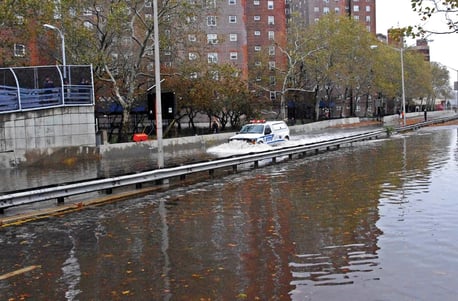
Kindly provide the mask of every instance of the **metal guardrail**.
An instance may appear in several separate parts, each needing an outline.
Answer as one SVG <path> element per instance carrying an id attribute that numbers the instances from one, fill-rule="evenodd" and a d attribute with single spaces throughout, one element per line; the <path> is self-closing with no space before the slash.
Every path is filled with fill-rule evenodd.
<path id="1" fill-rule="evenodd" d="M 7 208 L 24 205 L 47 200 L 55 199 L 59 202 L 63 202 L 64 198 L 66 197 L 103 190 L 110 191 L 115 188 L 132 185 L 138 186 L 139 184 L 163 180 L 178 177 L 183 177 L 187 175 L 199 172 L 208 171 L 212 172 L 217 169 L 232 167 L 235 172 L 238 166 L 243 164 L 252 163 L 257 167 L 259 161 L 266 160 L 271 160 L 276 163 L 276 158 L 287 156 L 291 159 L 295 154 L 305 154 L 312 151 L 317 153 L 321 150 L 328 150 L 338 148 L 342 145 L 349 144 L 365 140 L 376 139 L 381 136 L 389 134 L 385 128 L 326 141 L 295 146 L 286 147 L 253 154 L 241 155 L 214 160 L 175 167 L 153 170 L 135 174 L 126 175 L 103 179 L 92 180 L 52 187 L 41 188 L 1 195 L 0 196 L 0 214 Z"/>

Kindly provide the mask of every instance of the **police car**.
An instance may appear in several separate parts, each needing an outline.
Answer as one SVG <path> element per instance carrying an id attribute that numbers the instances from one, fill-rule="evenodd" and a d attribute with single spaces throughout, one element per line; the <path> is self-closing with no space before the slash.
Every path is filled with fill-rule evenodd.
<path id="1" fill-rule="evenodd" d="M 255 120 L 251 120 L 249 124 L 244 125 L 239 132 L 235 135 L 229 138 L 229 142 L 234 141 L 244 141 L 253 144 L 262 144 L 260 143 L 273 144 L 283 142 L 290 139 L 290 132 L 287 124 L 283 121 L 275 121 Z"/>

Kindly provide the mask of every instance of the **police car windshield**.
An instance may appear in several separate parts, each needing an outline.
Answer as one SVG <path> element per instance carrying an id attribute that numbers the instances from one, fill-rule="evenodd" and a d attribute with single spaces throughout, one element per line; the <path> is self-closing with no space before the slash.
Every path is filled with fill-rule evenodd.
<path id="1" fill-rule="evenodd" d="M 264 129 L 264 127 L 263 125 L 247 124 L 249 125 L 244 125 L 240 131 L 240 133 L 258 133 L 262 134 Z"/>

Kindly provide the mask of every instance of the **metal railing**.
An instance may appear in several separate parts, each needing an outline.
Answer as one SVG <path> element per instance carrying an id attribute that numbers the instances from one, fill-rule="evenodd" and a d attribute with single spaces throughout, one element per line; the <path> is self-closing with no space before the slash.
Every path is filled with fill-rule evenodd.
<path id="1" fill-rule="evenodd" d="M 68 66 L 44 66 L 28 67 L 0 68 L 0 114 L 42 109 L 60 106 L 94 105 L 94 94 L 92 80 L 92 66 Z M 64 69 L 69 78 L 64 78 L 63 74 Z"/>
<path id="2" fill-rule="evenodd" d="M 339 148 L 341 145 L 350 144 L 360 141 L 375 139 L 388 133 L 385 129 L 380 129 L 364 133 L 357 134 L 332 140 L 296 146 L 286 147 L 253 154 L 242 155 L 225 158 L 175 167 L 153 170 L 135 174 L 126 175 L 103 179 L 99 179 L 51 187 L 41 188 L 1 195 L 0 196 L 0 212 L 7 208 L 11 207 L 24 205 L 47 200 L 55 199 L 61 202 L 66 197 L 98 191 L 111 191 L 112 189 L 131 185 L 138 187 L 143 183 L 156 182 L 176 177 L 184 177 L 190 174 L 206 171 L 212 172 L 216 169 L 232 167 L 235 172 L 240 164 L 253 163 L 256 168 L 261 160 L 271 160 L 276 163 L 276 158 L 287 156 L 292 159 L 294 155 L 310 152 L 318 153 L 321 150 L 327 150 Z"/>

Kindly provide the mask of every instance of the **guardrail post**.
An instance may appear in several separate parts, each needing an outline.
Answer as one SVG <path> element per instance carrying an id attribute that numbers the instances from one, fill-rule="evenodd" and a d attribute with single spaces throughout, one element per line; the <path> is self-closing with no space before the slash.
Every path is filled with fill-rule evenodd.
<path id="1" fill-rule="evenodd" d="M 135 185 L 136 189 L 141 189 L 142 187 L 142 183 L 136 183 Z"/>
<path id="2" fill-rule="evenodd" d="M 63 204 L 64 202 L 64 197 L 58 197 L 57 200 L 58 205 L 59 204 Z"/>
<path id="3" fill-rule="evenodd" d="M 233 173 L 237 173 L 237 165 L 233 165 L 232 168 Z"/>

